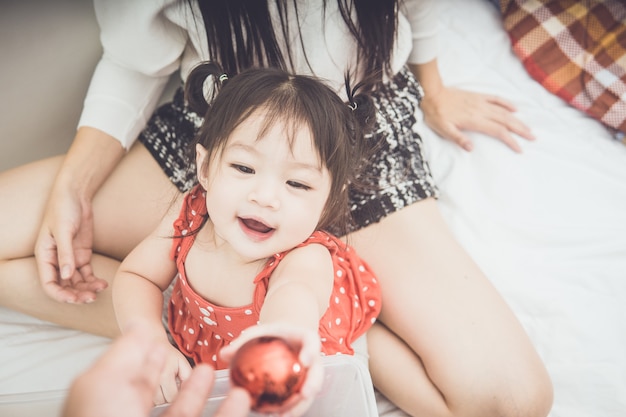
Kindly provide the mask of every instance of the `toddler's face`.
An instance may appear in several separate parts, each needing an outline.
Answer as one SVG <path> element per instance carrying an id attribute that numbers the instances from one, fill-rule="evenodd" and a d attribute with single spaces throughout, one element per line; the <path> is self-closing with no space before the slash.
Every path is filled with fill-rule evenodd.
<path id="1" fill-rule="evenodd" d="M 315 230 L 327 201 L 331 185 L 331 178 L 327 169 L 323 167 L 313 146 L 311 134 L 307 126 L 298 129 L 293 136 L 294 141 L 290 147 L 288 134 L 284 124 L 278 123 L 270 127 L 262 138 L 258 139 L 264 116 L 263 111 L 256 111 L 233 131 L 222 153 L 218 152 L 217 161 L 211 161 L 204 186 L 207 191 L 206 200 L 209 215 L 218 239 L 222 239 L 231 245 L 235 251 L 245 258 L 252 260 L 261 259 L 294 247 L 305 240 Z"/>

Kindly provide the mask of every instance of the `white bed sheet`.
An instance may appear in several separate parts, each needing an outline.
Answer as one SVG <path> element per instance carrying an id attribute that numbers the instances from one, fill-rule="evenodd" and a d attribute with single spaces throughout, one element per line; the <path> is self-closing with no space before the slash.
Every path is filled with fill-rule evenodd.
<path id="1" fill-rule="evenodd" d="M 476 148 L 470 154 L 440 139 L 424 126 L 420 127 L 426 143 L 426 152 L 441 192 L 439 206 L 453 232 L 508 301 L 528 332 L 548 368 L 555 386 L 555 403 L 550 417 L 621 417 L 626 415 L 626 242 L 626 146 L 616 142 L 600 124 L 550 94 L 530 78 L 514 55 L 495 9 L 485 0 L 442 0 L 441 7 L 440 66 L 445 82 L 454 86 L 503 96 L 514 102 L 519 110 L 518 116 L 532 128 L 538 139 L 534 143 L 521 142 L 525 152 L 518 156 L 496 140 L 472 133 Z M 61 328 L 5 309 L 0 309 L 0 416 L 6 401 L 58 399 L 53 391 L 66 389 L 72 379 L 106 349 L 109 340 Z M 383 399 L 379 399 L 381 416 L 397 417 L 405 415 Z M 34 402 L 29 415 L 56 415 L 58 407 L 47 405 L 38 411 Z"/>
<path id="2" fill-rule="evenodd" d="M 498 14 L 481 0 L 447 0 L 441 2 L 442 39 L 440 65 L 444 79 L 453 86 L 500 95 L 513 101 L 519 110 L 519 117 L 531 127 L 538 139 L 532 143 L 523 143 L 524 153 L 518 156 L 496 141 L 474 134 L 475 150 L 468 154 L 426 132 L 429 160 L 442 193 L 439 204 L 453 232 L 508 301 L 528 332 L 548 368 L 555 386 L 555 401 L 551 417 L 614 417 L 626 415 L 626 222 L 626 146 L 616 142 L 600 124 L 549 93 L 528 76 L 519 60 L 512 53 L 507 35 L 501 28 Z"/>

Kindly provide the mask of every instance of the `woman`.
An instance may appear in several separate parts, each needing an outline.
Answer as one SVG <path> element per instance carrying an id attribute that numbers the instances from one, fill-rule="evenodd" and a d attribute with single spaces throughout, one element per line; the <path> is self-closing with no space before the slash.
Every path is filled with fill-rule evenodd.
<path id="1" fill-rule="evenodd" d="M 511 132 L 532 140 L 531 132 L 512 115 L 512 105 L 500 99 L 443 87 L 437 68 L 434 1 L 408 1 L 400 7 L 393 1 L 378 1 L 350 12 L 343 1 L 320 3 L 279 1 L 268 7 L 257 1 L 250 1 L 247 9 L 229 10 L 229 1 L 200 8 L 191 2 L 118 2 L 95 1 L 105 53 L 94 75 L 76 137 L 66 157 L 41 161 L 3 173 L 0 182 L 4 238 L 0 244 L 0 304 L 71 327 L 111 336 L 118 334 L 107 283 L 127 253 L 153 229 L 177 193 L 191 185 L 178 167 L 185 154 L 177 152 L 186 136 L 191 137 L 199 119 L 179 100 L 159 110 L 144 130 L 168 77 L 179 68 L 184 78 L 195 62 L 216 57 L 232 73 L 252 63 L 283 66 L 324 78 L 339 91 L 346 71 L 380 77 L 376 89 L 381 117 L 377 126 L 389 144 L 383 156 L 394 163 L 374 161 L 375 184 L 382 192 L 372 197 L 353 192 L 353 215 L 359 225 L 347 238 L 378 275 L 384 296 L 380 324 L 368 333 L 370 367 L 376 385 L 384 394 L 392 383 L 404 387 L 406 392 L 389 398 L 412 415 L 546 416 L 551 404 L 551 386 L 546 371 L 518 321 L 488 280 L 451 235 L 435 205 L 437 190 L 421 153 L 421 139 L 412 133 L 420 91 L 405 63 L 416 74 L 426 94 L 421 107 L 431 128 L 471 150 L 461 131 L 468 128 L 490 134 L 519 151 Z M 229 33 L 223 14 L 254 17 L 245 21 L 246 30 Z M 230 53 L 233 39 L 248 42 L 251 54 Z M 421 407 L 409 409 L 407 398 L 417 398 Z M 390 369 L 397 369 L 392 380 L 381 377 Z M 258 38 L 267 41 L 254 50 Z"/>

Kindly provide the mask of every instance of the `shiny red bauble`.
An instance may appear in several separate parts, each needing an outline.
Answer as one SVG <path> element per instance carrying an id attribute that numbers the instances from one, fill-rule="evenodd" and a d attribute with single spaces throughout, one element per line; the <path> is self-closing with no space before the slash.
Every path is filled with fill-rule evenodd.
<path id="1" fill-rule="evenodd" d="M 258 337 L 247 342 L 238 349 L 230 364 L 230 377 L 233 384 L 245 388 L 251 395 L 253 410 L 264 413 L 279 413 L 288 409 L 298 400 L 297 393 L 301 390 L 307 371 L 298 360 L 299 350 L 288 343 L 284 339 L 277 337 Z"/>

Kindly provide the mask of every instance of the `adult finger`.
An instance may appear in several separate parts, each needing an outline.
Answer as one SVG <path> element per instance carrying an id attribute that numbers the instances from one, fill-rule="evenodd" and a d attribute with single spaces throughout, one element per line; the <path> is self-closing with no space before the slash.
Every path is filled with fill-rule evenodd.
<path id="1" fill-rule="evenodd" d="M 87 263 L 79 268 L 78 269 L 80 273 L 83 278 L 83 282 L 88 285 L 89 288 L 95 291 L 98 291 L 104 289 L 108 286 L 108 282 L 106 280 L 99 278 L 93 273 L 93 269 L 91 263 Z"/>
<path id="2" fill-rule="evenodd" d="M 75 290 L 70 287 L 65 286 L 60 284 L 55 281 L 47 281 L 42 283 L 42 288 L 47 295 L 51 298 L 57 301 L 61 302 L 70 303 L 74 303 L 78 302 L 78 297 Z"/>
<path id="3" fill-rule="evenodd" d="M 123 335 L 117 338 L 111 347 L 99 361 L 99 364 L 106 368 L 112 373 L 118 375 L 126 375 L 139 390 L 145 396 L 154 403 L 154 393 L 158 390 L 161 373 L 165 366 L 167 357 L 167 350 L 165 346 L 155 341 L 152 333 L 148 330 L 149 326 L 140 321 L 131 323 L 123 329 Z"/>
<path id="4" fill-rule="evenodd" d="M 251 399 L 249 393 L 244 389 L 240 387 L 232 387 L 228 393 L 227 397 L 221 403 L 213 417 L 244 417 L 248 415 L 251 407 Z M 169 417 L 175 417 L 173 416 L 166 416 Z"/>
<path id="5" fill-rule="evenodd" d="M 515 152 L 518 153 L 522 153 L 522 149 L 516 139 L 512 136 L 510 132 L 506 127 L 496 123 L 490 128 L 492 131 L 491 135 L 502 142 Z"/>
<path id="6" fill-rule="evenodd" d="M 532 141 L 536 139 L 530 128 L 520 120 L 509 113 L 504 121 L 505 124 L 508 130 L 514 133 L 527 140 Z"/>
<path id="7" fill-rule="evenodd" d="M 108 282 L 94 276 L 92 270 L 91 264 L 87 264 L 77 269 L 72 279 L 72 288 L 76 291 L 77 298 L 76 302 L 81 303 L 87 303 L 95 301 L 98 293 L 107 288 Z"/>
<path id="8" fill-rule="evenodd" d="M 72 290 L 76 295 L 76 303 L 89 303 L 95 301 L 97 295 L 95 291 L 91 290 L 90 285 L 86 282 L 84 277 L 82 273 L 79 269 L 75 269 L 73 274 L 70 279 L 61 280 L 61 285 Z"/>
<path id="9" fill-rule="evenodd" d="M 162 416 L 165 417 L 195 417 L 199 416 L 204 406 L 212 388 L 214 379 L 214 373 L 212 368 L 205 364 L 200 364 L 194 368 L 188 379 L 183 382 L 177 396 Z"/>
<path id="10" fill-rule="evenodd" d="M 502 142 L 510 148 L 517 153 L 521 153 L 522 151 L 521 147 L 513 137 L 510 132 L 505 125 L 497 122 L 490 119 L 483 119 L 479 125 L 478 123 L 468 128 L 487 135 L 497 139 Z"/>
<path id="11" fill-rule="evenodd" d="M 53 236 L 51 236 L 54 240 L 56 244 L 56 250 L 57 254 L 60 278 L 63 280 L 71 279 L 75 271 L 75 266 L 71 233 L 57 233 Z"/>
<path id="12" fill-rule="evenodd" d="M 510 112 L 516 112 L 517 110 L 516 106 L 511 102 L 501 97 L 492 95 L 483 95 L 486 99 L 489 102 L 496 105 L 504 108 Z"/>
<path id="13" fill-rule="evenodd" d="M 473 150 L 473 144 L 471 140 L 459 129 L 453 124 L 449 123 L 447 126 L 443 127 L 438 126 L 433 128 L 436 133 L 443 138 L 450 140 L 458 145 L 465 150 L 469 152 Z"/>
<path id="14" fill-rule="evenodd" d="M 153 364 L 157 361 L 163 363 L 165 359 L 165 353 L 161 346 L 155 344 L 151 335 L 148 331 L 145 325 L 138 321 L 130 324 L 123 330 L 123 335 L 117 338 L 106 353 L 100 358 L 99 362 L 105 366 L 118 372 L 134 372 L 137 370 L 142 370 L 148 361 Z M 157 381 L 160 374 L 160 370 L 155 370 Z M 151 352 L 156 352 L 156 354 L 150 355 Z"/>
<path id="15" fill-rule="evenodd" d="M 44 230 L 42 230 L 35 246 L 35 260 L 41 285 L 44 292 L 51 298 L 60 302 L 67 302 L 71 303 L 76 302 L 77 298 L 75 293 L 64 285 L 60 285 L 59 276 L 57 265 L 57 257 L 56 246 L 52 237 Z"/>
<path id="16" fill-rule="evenodd" d="M 496 109 L 494 114 L 492 109 L 492 119 L 496 122 L 505 125 L 508 130 L 526 139 L 531 141 L 536 139 L 530 128 L 519 119 L 512 114 L 517 111 L 514 105 L 506 100 L 495 96 L 490 96 L 488 100 L 491 105 Z"/>

